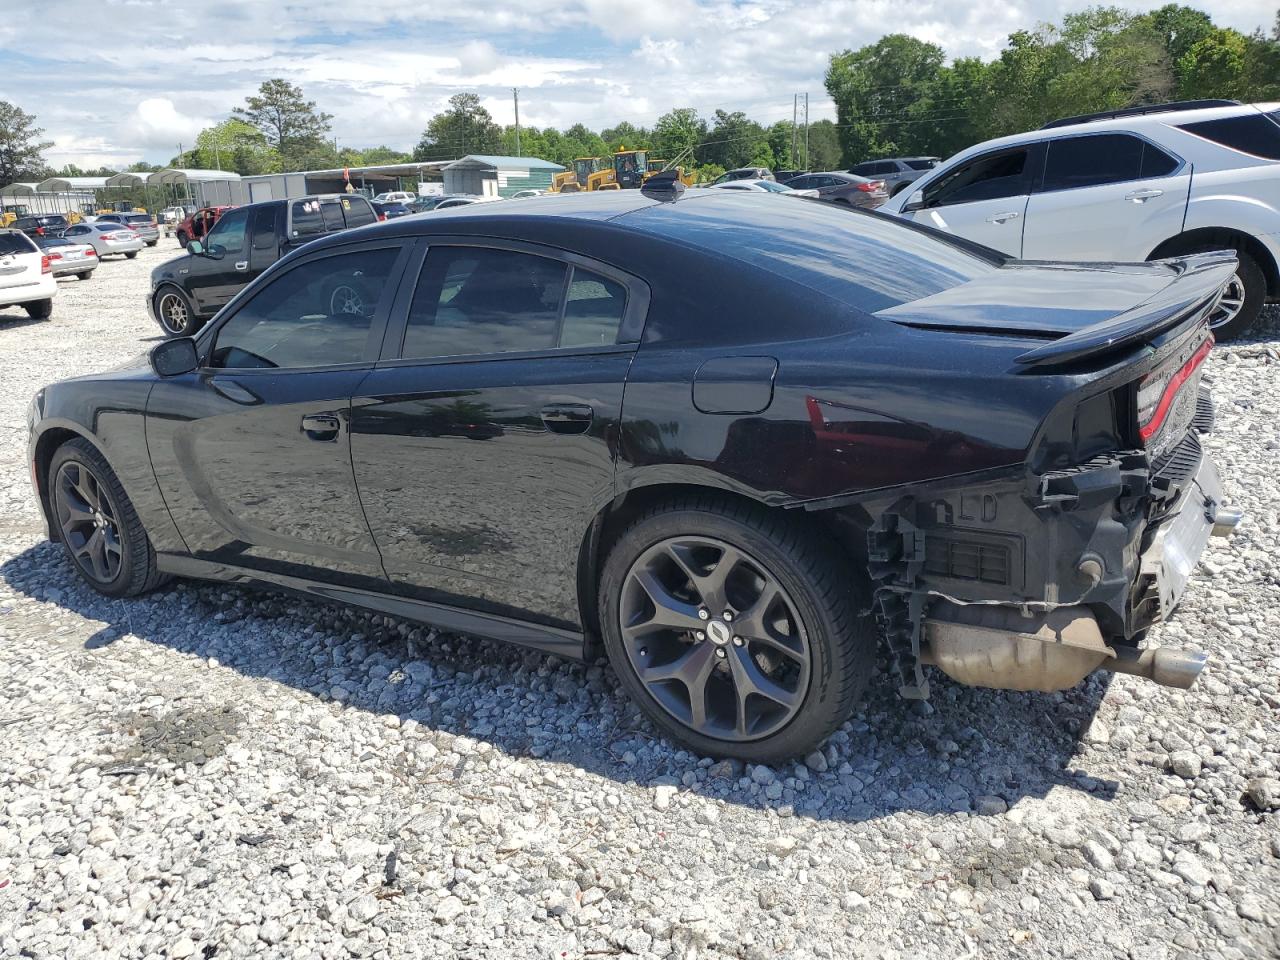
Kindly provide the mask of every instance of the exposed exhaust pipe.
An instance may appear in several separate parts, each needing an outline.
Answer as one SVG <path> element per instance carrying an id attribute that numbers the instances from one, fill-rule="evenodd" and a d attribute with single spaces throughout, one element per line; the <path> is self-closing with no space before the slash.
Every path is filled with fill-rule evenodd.
<path id="1" fill-rule="evenodd" d="M 1129 674 L 1146 678 L 1162 685 L 1182 689 L 1191 688 L 1207 664 L 1207 655 L 1199 650 L 1168 647 L 1157 647 L 1140 650 L 1120 647 L 1114 649 L 1117 655 L 1102 663 L 1101 668 L 1112 672 Z"/>
<path id="2" fill-rule="evenodd" d="M 1244 514 L 1243 510 L 1237 507 L 1224 505 L 1217 505 L 1214 510 L 1213 523 L 1210 536 L 1223 538 L 1230 537 L 1243 518 Z"/>

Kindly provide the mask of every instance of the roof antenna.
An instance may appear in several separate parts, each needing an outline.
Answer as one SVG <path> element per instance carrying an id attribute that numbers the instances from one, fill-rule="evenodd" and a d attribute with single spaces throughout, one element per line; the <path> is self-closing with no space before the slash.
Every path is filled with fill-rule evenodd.
<path id="1" fill-rule="evenodd" d="M 678 169 L 669 169 L 656 173 L 642 184 L 641 193 L 645 196 L 659 201 L 670 202 L 677 200 L 682 196 L 686 188 L 681 180 Z"/>

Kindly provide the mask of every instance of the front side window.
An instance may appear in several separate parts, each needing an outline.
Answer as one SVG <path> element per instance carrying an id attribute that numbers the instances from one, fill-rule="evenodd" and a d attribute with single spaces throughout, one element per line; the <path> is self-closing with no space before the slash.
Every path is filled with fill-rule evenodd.
<path id="1" fill-rule="evenodd" d="M 909 160 L 905 161 L 908 168 L 914 171 L 923 171 L 931 169 L 937 165 L 938 161 L 934 159 L 919 159 L 915 160 Z"/>
<path id="2" fill-rule="evenodd" d="M 307 262 L 279 275 L 261 289 L 218 330 L 208 365 L 217 368 L 294 368 L 327 366 L 361 361 L 369 354 L 368 340 L 375 315 L 389 288 L 389 282 L 400 248 L 388 247 L 322 258 Z"/>
<path id="3" fill-rule="evenodd" d="M 1054 140 L 1048 143 L 1042 191 L 1052 191 L 1126 182 L 1144 178 L 1166 175 L 1178 166 L 1176 160 L 1139 137 L 1123 134 L 1099 134 Z"/>
<path id="4" fill-rule="evenodd" d="M 424 359 L 453 356 L 541 351 L 561 347 L 587 347 L 616 344 L 626 307 L 626 288 L 615 281 L 580 267 L 570 267 L 558 260 L 516 251 L 470 247 L 436 246 L 428 253 L 410 310 L 402 351 L 403 358 Z"/>
<path id="5" fill-rule="evenodd" d="M 247 209 L 226 213 L 208 233 L 206 246 L 211 252 L 216 251 L 225 256 L 238 256 L 244 254 L 247 246 L 246 237 L 249 215 Z"/>
<path id="6" fill-rule="evenodd" d="M 1280 110 L 1269 114 L 1257 113 L 1180 125 L 1183 130 L 1231 149 L 1265 159 L 1280 160 Z"/>
<path id="7" fill-rule="evenodd" d="M 939 206 L 998 199 L 1023 195 L 1029 193 L 1029 181 L 1027 176 L 1028 150 L 1020 149 L 979 158 L 944 174 L 925 188 L 925 206 Z"/>

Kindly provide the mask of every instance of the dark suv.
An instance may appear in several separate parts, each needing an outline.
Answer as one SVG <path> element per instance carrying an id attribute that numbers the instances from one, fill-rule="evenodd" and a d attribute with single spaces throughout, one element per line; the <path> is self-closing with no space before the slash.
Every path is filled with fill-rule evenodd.
<path id="1" fill-rule="evenodd" d="M 152 274 L 148 309 L 169 336 L 191 335 L 252 280 L 283 256 L 312 240 L 349 228 L 375 223 L 379 219 L 369 201 L 362 196 L 337 194 L 267 201 L 227 210 L 209 231 L 204 241 L 194 240 L 187 245 L 188 253 L 157 267 Z"/>
<path id="2" fill-rule="evenodd" d="M 19 217 L 11 224 L 11 228 L 19 230 L 31 237 L 42 236 L 60 237 L 69 226 L 69 222 L 66 216 L 59 214 L 52 215 L 31 215 Z"/>
<path id="3" fill-rule="evenodd" d="M 890 196 L 895 195 L 938 164 L 939 157 L 908 157 L 867 161 L 850 168 L 848 172 L 856 175 L 884 181 L 886 190 Z"/>

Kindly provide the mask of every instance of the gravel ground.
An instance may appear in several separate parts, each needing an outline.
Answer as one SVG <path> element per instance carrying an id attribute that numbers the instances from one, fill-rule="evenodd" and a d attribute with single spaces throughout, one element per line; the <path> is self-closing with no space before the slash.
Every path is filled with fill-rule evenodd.
<path id="1" fill-rule="evenodd" d="M 755 768 L 694 757 L 661 740 L 618 693 L 611 672 L 274 594 L 183 582 L 136 602 L 108 601 L 80 585 L 62 554 L 41 538 L 25 462 L 25 404 L 41 383 L 127 361 L 158 336 L 142 305 L 149 269 L 176 250 L 170 241 L 130 262 L 105 262 L 91 282 L 63 281 L 51 322 L 28 322 L 20 311 L 0 311 L 0 957 L 69 957 L 853 958 L 1110 957 L 1131 959 L 1276 957 L 1280 950 L 1280 609 L 1276 606 L 1280 525 L 1280 312 L 1272 311 L 1257 340 L 1214 351 L 1220 429 L 1209 441 L 1231 497 L 1250 513 L 1234 542 L 1215 540 L 1175 622 L 1157 631 L 1157 642 L 1198 644 L 1211 653 L 1210 668 L 1194 692 L 1169 691 L 1130 677 L 1094 678 L 1066 695 L 1031 695 L 962 689 L 936 676 L 934 701 L 909 707 L 880 681 L 860 714 L 803 764 Z"/>

